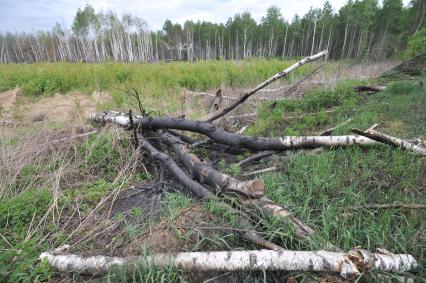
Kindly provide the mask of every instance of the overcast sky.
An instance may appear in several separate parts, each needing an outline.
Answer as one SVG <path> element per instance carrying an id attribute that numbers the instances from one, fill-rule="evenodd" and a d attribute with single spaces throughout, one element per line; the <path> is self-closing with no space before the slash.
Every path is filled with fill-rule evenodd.
<path id="1" fill-rule="evenodd" d="M 124 13 L 130 13 L 141 17 L 147 21 L 149 28 L 154 30 L 161 29 L 163 24 L 166 19 L 183 24 L 185 20 L 223 22 L 237 13 L 246 11 L 250 12 L 255 20 L 259 21 L 265 14 L 268 7 L 275 5 L 279 7 L 286 20 L 291 20 L 295 14 L 303 15 L 311 7 L 322 7 L 325 0 L 230 0 L 207 0 L 203 1 L 191 0 L 97 0 L 90 1 L 85 0 L 0 0 L 0 31 L 27 31 L 50 30 L 57 21 L 66 27 L 70 27 L 76 11 L 79 7 L 83 8 L 87 4 L 92 5 L 96 11 L 106 11 L 111 10 L 120 15 Z M 347 0 L 330 0 L 336 12 Z M 409 0 L 403 0 L 404 4 L 408 4 Z"/>

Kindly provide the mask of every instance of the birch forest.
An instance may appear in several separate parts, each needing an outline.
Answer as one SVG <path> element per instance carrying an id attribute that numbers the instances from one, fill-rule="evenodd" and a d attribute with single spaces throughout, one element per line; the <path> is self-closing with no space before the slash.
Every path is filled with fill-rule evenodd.
<path id="1" fill-rule="evenodd" d="M 237 13 L 225 23 L 216 23 L 187 20 L 183 25 L 169 20 L 165 21 L 162 30 L 154 31 L 149 29 L 149 24 L 139 17 L 131 15 L 120 16 L 113 12 L 99 12 L 89 5 L 77 10 L 71 27 L 64 27 L 57 23 L 50 31 L 7 33 L 0 34 L 0 63 L 29 63 L 50 61 L 87 62 L 120 61 L 124 62 L 204 60 L 227 59 L 238 60 L 250 57 L 299 57 L 312 55 L 322 50 L 328 50 L 331 58 L 335 59 L 380 60 L 400 54 L 407 48 L 407 43 L 411 37 L 426 28 L 426 2 L 422 0 L 413 0 L 405 7 L 401 0 L 385 0 L 381 2 L 374 0 L 349 0 L 340 10 L 336 11 L 327 0 L 321 8 L 312 8 L 303 16 L 295 15 L 291 21 L 285 20 L 279 8 L 275 6 L 270 7 L 260 21 L 256 22 L 249 12 Z"/>

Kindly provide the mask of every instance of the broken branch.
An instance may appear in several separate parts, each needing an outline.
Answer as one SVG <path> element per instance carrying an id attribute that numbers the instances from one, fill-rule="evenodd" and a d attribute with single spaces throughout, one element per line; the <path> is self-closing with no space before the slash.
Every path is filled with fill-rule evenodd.
<path id="1" fill-rule="evenodd" d="M 426 154 L 426 148 L 420 145 L 417 145 L 413 143 L 408 142 L 402 139 L 391 136 L 377 131 L 370 128 L 370 129 L 364 131 L 357 129 L 351 129 L 351 131 L 358 134 L 366 137 L 372 140 L 390 145 L 396 147 L 400 147 L 406 150 L 412 151 L 417 154 L 425 156 Z"/>
<path id="2" fill-rule="evenodd" d="M 288 68 L 276 74 L 258 85 L 253 89 L 247 92 L 237 101 L 225 109 L 221 112 L 208 119 L 207 122 L 212 122 L 221 117 L 225 115 L 249 98 L 249 97 L 273 82 L 287 75 L 299 67 L 307 63 L 318 59 L 328 54 L 327 50 L 324 50 L 315 55 L 307 57 L 300 61 L 294 64 Z"/>
<path id="3" fill-rule="evenodd" d="M 230 191 L 240 193 L 240 201 L 245 205 L 253 209 L 260 209 L 262 212 L 270 214 L 275 217 L 287 220 L 293 225 L 297 237 L 302 238 L 306 238 L 315 234 L 315 231 L 293 216 L 289 210 L 275 203 L 264 196 L 264 185 L 262 180 L 241 181 L 220 172 L 201 161 L 194 155 L 189 153 L 185 145 L 179 142 L 179 139 L 170 134 L 165 131 L 157 130 L 157 132 L 161 137 L 165 143 L 169 145 L 176 153 L 179 159 L 192 174 L 196 178 L 202 183 L 208 184 L 214 188 L 221 190 L 226 189 L 222 192 Z M 327 243 L 327 247 L 334 248 L 335 247 Z"/>

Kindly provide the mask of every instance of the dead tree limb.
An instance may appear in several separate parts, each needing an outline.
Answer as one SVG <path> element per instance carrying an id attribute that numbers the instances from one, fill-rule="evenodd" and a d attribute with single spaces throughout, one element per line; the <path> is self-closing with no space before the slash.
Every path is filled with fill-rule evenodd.
<path id="1" fill-rule="evenodd" d="M 133 119 L 132 112 L 133 111 L 129 110 L 129 116 L 130 126 L 133 132 L 133 134 L 135 150 L 138 149 L 139 145 L 139 143 L 137 135 L 137 130 L 133 122 Z"/>
<path id="2" fill-rule="evenodd" d="M 157 132 L 166 144 L 173 148 L 179 159 L 187 168 L 201 183 L 205 183 L 223 192 L 227 191 L 240 193 L 239 201 L 251 209 L 260 209 L 261 212 L 270 214 L 275 217 L 287 220 L 291 223 L 294 228 L 297 237 L 303 239 L 316 234 L 316 232 L 294 216 L 289 210 L 275 203 L 271 200 L 264 196 L 264 185 L 262 180 L 254 180 L 243 182 L 220 172 L 198 159 L 197 157 L 189 152 L 184 144 L 179 142 L 178 138 L 163 130 L 157 130 Z M 336 248 L 327 242 L 327 248 Z"/>
<path id="3" fill-rule="evenodd" d="M 386 89 L 386 86 L 367 85 L 366 85 L 360 85 L 362 86 L 358 86 L 354 87 L 354 90 L 358 92 L 362 92 L 367 91 L 373 93 L 382 91 Z"/>
<path id="4" fill-rule="evenodd" d="M 173 254 L 159 254 L 148 256 L 111 257 L 100 255 L 86 257 L 74 254 L 60 254 L 52 252 L 44 252 L 38 257 L 42 260 L 46 260 L 55 270 L 62 272 L 74 272 L 90 274 L 104 274 L 116 268 L 126 266 L 129 273 L 139 263 L 145 263 L 149 266 L 153 266 L 162 268 L 173 266 L 186 271 L 209 272 L 215 271 L 220 272 L 262 270 L 303 271 L 337 273 L 344 278 L 354 277 L 371 270 L 390 272 L 404 272 L 417 267 L 417 263 L 413 256 L 406 254 L 390 254 L 374 253 L 360 249 L 355 249 L 345 253 L 340 253 L 324 251 L 297 251 L 281 250 L 277 251 L 265 250 L 239 251 L 193 252 L 184 252 Z"/>
<path id="5" fill-rule="evenodd" d="M 214 94 L 203 92 L 195 92 L 187 90 L 186 91 L 185 89 L 184 94 L 186 94 L 194 96 L 208 96 L 214 98 L 216 98 L 216 95 Z M 222 98 L 232 100 L 238 100 L 238 98 L 224 95 L 222 95 Z"/>
<path id="6" fill-rule="evenodd" d="M 240 176 L 246 177 L 255 175 L 268 172 L 274 171 L 278 170 L 278 167 L 274 166 L 254 171 L 240 174 Z"/>
<path id="7" fill-rule="evenodd" d="M 192 193 L 198 197 L 204 199 L 216 199 L 215 195 L 205 187 L 190 178 L 186 174 L 173 160 L 171 157 L 166 154 L 159 151 L 148 142 L 143 136 L 139 134 L 138 137 L 140 140 L 140 146 L 144 148 L 154 158 L 158 160 L 167 167 L 179 181 L 182 184 L 192 191 Z M 239 215 L 238 220 L 238 224 L 245 229 L 242 235 L 245 239 L 253 243 L 262 247 L 275 250 L 280 248 L 279 246 L 274 244 L 271 242 L 264 239 L 254 228 L 250 223 L 248 217 L 245 218 Z M 224 203 L 223 205 L 230 211 L 235 211 L 235 209 L 229 206 Z"/>
<path id="8" fill-rule="evenodd" d="M 260 152 L 257 154 L 251 156 L 237 163 L 238 166 L 241 167 L 246 165 L 250 163 L 275 154 L 279 153 L 279 151 L 272 150 L 270 151 L 266 151 Z"/>
<path id="9" fill-rule="evenodd" d="M 212 122 L 221 117 L 225 115 L 249 98 L 249 97 L 273 82 L 287 75 L 299 67 L 307 63 L 318 59 L 327 55 L 327 50 L 324 50 L 313 56 L 307 57 L 300 61 L 294 64 L 288 68 L 276 74 L 265 81 L 261 83 L 251 90 L 248 91 L 242 95 L 240 99 L 231 105 L 226 108 L 221 112 L 208 119 L 207 122 Z"/>
<path id="10" fill-rule="evenodd" d="M 372 129 L 367 129 L 369 130 L 364 131 L 357 129 L 351 129 L 351 131 L 358 134 L 366 137 L 372 140 L 390 145 L 396 147 L 400 147 L 406 150 L 412 151 L 417 154 L 425 156 L 426 154 L 426 148 L 420 145 L 417 145 L 413 143 L 408 142 L 402 139 L 391 136 L 377 131 Z"/>
<path id="11" fill-rule="evenodd" d="M 208 185 L 218 191 L 233 191 L 251 198 L 258 198 L 264 196 L 264 182 L 258 179 L 247 181 L 241 181 L 228 175 L 222 173 L 210 167 L 207 163 L 203 162 L 196 156 L 188 151 L 186 144 L 181 143 L 179 139 L 166 131 L 162 130 L 157 130 L 157 132 L 165 143 L 169 145 L 176 153 L 179 159 L 196 179 L 200 180 L 200 182 Z"/>
<path id="12" fill-rule="evenodd" d="M 256 151 L 277 150 L 282 150 L 306 148 L 314 148 L 324 146 L 340 146 L 363 145 L 369 145 L 377 143 L 374 140 L 361 136 L 348 135 L 344 136 L 304 136 L 266 137 L 254 137 L 241 135 L 233 133 L 227 132 L 211 123 L 177 118 L 160 117 L 154 118 L 133 117 L 135 123 L 142 129 L 148 129 L 152 130 L 161 129 L 168 129 L 183 130 L 200 133 L 205 135 L 215 142 L 221 144 L 234 148 L 243 148 Z M 103 123 L 107 122 L 116 124 L 125 127 L 129 127 L 129 119 L 126 115 L 116 112 L 107 112 L 103 113 L 91 115 L 91 120 L 97 122 Z"/>
<path id="13" fill-rule="evenodd" d="M 320 133 L 320 136 L 328 136 L 332 134 L 335 130 L 351 122 L 352 120 L 352 118 L 350 118 L 345 121 L 335 126 L 324 131 Z"/>
<path id="14" fill-rule="evenodd" d="M 357 209 L 361 208 L 370 209 L 382 209 L 395 208 L 414 209 L 426 209 L 426 205 L 418 204 L 410 204 L 396 203 L 392 203 L 390 204 L 370 204 L 359 206 L 355 206 L 345 207 L 345 209 Z"/>
<path id="15" fill-rule="evenodd" d="M 72 139 L 80 138 L 92 135 L 93 134 L 98 132 L 95 130 L 93 131 L 92 131 L 76 135 L 75 135 L 68 137 L 63 138 L 51 141 L 51 143 L 58 143 Z"/>

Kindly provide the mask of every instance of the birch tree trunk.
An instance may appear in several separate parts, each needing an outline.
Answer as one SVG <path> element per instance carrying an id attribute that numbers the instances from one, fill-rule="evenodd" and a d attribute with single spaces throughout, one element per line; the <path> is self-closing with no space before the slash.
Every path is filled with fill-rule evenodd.
<path id="1" fill-rule="evenodd" d="M 406 141 L 377 131 L 372 129 L 369 129 L 365 131 L 363 131 L 356 129 L 351 129 L 353 132 L 369 138 L 370 139 L 383 143 L 391 145 L 396 147 L 400 147 L 406 150 L 412 151 L 420 155 L 426 156 L 426 148 L 420 145 L 418 145 Z"/>
<path id="2" fill-rule="evenodd" d="M 142 129 L 167 129 L 184 130 L 204 134 L 217 143 L 236 148 L 243 148 L 256 151 L 275 150 L 283 150 L 301 148 L 313 148 L 323 146 L 340 146 L 363 145 L 368 145 L 377 144 L 374 140 L 361 136 L 348 135 L 344 136 L 304 136 L 266 137 L 253 137 L 227 132 L 222 129 L 217 127 L 210 123 L 176 118 L 148 118 L 134 117 L 134 123 Z M 90 118 L 93 122 L 103 123 L 107 122 L 126 127 L 130 127 L 128 115 L 116 112 L 104 112 L 106 113 L 92 114 Z"/>
<path id="3" fill-rule="evenodd" d="M 93 274 L 104 274 L 115 268 L 127 265 L 129 273 L 138 262 L 143 262 L 150 266 L 165 268 L 173 265 L 180 269 L 188 271 L 208 272 L 217 271 L 226 272 L 241 271 L 271 270 L 321 272 L 337 273 L 344 278 L 353 277 L 370 270 L 389 272 L 404 272 L 417 267 L 417 263 L 413 256 L 407 254 L 375 253 L 360 249 L 356 249 L 345 253 L 341 253 L 322 251 L 297 251 L 281 250 L 277 251 L 265 250 L 239 251 L 193 252 L 184 252 L 173 254 L 158 254 L 144 257 L 138 256 L 129 256 L 124 258 L 103 256 L 90 256 L 86 257 L 74 254 L 59 254 L 52 252 L 44 252 L 38 257 L 42 260 L 46 260 L 55 270 L 62 272 L 73 272 Z"/>

